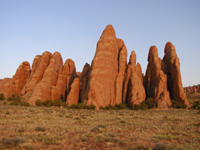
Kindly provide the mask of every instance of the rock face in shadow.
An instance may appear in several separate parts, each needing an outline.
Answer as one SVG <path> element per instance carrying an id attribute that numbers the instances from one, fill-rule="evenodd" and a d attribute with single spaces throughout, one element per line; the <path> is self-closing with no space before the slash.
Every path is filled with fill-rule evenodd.
<path id="1" fill-rule="evenodd" d="M 88 80 L 89 76 L 90 66 L 88 63 L 86 63 L 83 68 L 80 78 L 80 102 L 83 103 L 84 103 L 84 94 L 86 90 Z"/>
<path id="2" fill-rule="evenodd" d="M 172 44 L 173 43 L 167 42 L 165 46 L 165 54 L 163 59 L 164 61 L 166 66 L 167 82 L 168 89 L 170 93 L 171 98 L 176 101 L 180 102 L 190 107 L 190 105 L 187 99 L 187 97 L 185 93 L 182 85 L 182 81 L 180 67 L 180 62 L 178 57 L 177 56 L 175 48 Z"/>
<path id="3" fill-rule="evenodd" d="M 87 86 L 86 90 L 84 103 L 88 105 L 92 104 L 96 106 L 97 110 L 100 106 L 104 107 L 108 105 L 114 105 L 116 104 L 116 81 L 118 86 L 117 90 L 119 90 L 121 83 L 120 78 L 122 78 L 123 74 L 124 57 L 126 54 L 126 48 L 122 45 L 124 45 L 122 41 L 116 38 L 114 28 L 110 25 L 109 24 L 103 32 L 97 44 L 96 52 L 94 58 L 92 62 Z M 120 103 L 121 100 L 119 96 L 117 96 L 117 103 Z M 119 71 L 119 63 L 120 63 L 121 66 Z M 120 57 L 120 61 L 119 62 L 119 57 Z M 118 79 L 117 81 L 117 77 L 118 75 Z"/>
<path id="4" fill-rule="evenodd" d="M 140 69 L 137 69 L 136 64 L 136 54 L 133 50 L 130 56 L 129 62 L 127 66 L 125 82 L 124 83 L 123 101 L 123 103 L 127 103 L 129 107 L 133 106 L 134 105 L 138 105 L 144 101 L 146 97 L 145 91 L 141 77 L 141 74 Z"/>
<path id="5" fill-rule="evenodd" d="M 3 93 L 6 98 L 10 97 L 12 94 L 19 95 L 20 95 L 21 92 L 28 79 L 30 75 L 30 66 L 29 62 L 26 62 L 26 61 L 22 63 L 21 64 L 17 70 L 11 81 L 10 81 L 4 85 Z"/>
<path id="6" fill-rule="evenodd" d="M 161 60 L 158 56 L 158 54 L 156 46 L 151 46 L 149 51 L 148 60 L 149 63 L 148 64 L 145 79 L 145 86 L 147 97 L 151 97 L 154 98 L 154 99 L 157 104 L 158 108 L 162 109 L 169 108 L 172 104 L 169 93 L 167 89 L 167 77 L 162 70 L 162 64 Z"/>
<path id="7" fill-rule="evenodd" d="M 115 86 L 116 90 L 115 93 L 116 91 L 115 104 L 121 104 L 122 102 L 123 86 L 125 76 L 125 72 L 127 63 L 127 49 L 123 41 L 124 40 L 118 39 L 119 55 L 118 63 L 119 67 L 118 68 L 118 72 L 116 80 L 116 84 Z"/>
<path id="8" fill-rule="evenodd" d="M 61 99 L 64 101 L 65 101 L 66 97 L 69 93 L 69 89 L 73 81 L 76 76 L 76 71 L 75 64 L 72 59 L 67 59 L 65 62 L 64 67 L 63 65 L 63 69 L 62 71 L 58 76 L 57 84 L 56 85 L 52 87 L 51 94 L 51 98 L 52 100 L 56 100 L 60 98 Z"/>

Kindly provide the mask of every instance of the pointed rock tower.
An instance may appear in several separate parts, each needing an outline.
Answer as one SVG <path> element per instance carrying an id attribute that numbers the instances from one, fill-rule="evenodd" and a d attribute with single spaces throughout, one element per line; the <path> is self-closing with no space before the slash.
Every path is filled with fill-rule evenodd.
<path id="1" fill-rule="evenodd" d="M 103 32 L 97 44 L 96 52 L 93 60 L 91 66 L 91 68 L 88 81 L 86 90 L 84 103 L 88 105 L 92 104 L 96 106 L 98 108 L 102 106 L 103 107 L 107 106 L 108 105 L 114 105 L 117 103 L 121 103 L 122 101 L 122 94 L 117 95 L 117 102 L 116 99 L 116 91 L 121 92 L 123 92 L 118 90 L 122 88 L 123 84 L 124 67 L 126 64 L 125 56 L 127 55 L 127 51 L 122 40 L 119 40 L 116 38 L 114 28 L 110 25 L 109 24 Z M 116 86 L 117 83 L 117 88 Z"/>
<path id="2" fill-rule="evenodd" d="M 124 83 L 123 99 L 123 103 L 127 103 L 129 107 L 133 106 L 134 105 L 138 105 L 144 101 L 146 97 L 145 89 L 144 89 L 142 76 L 142 72 L 140 67 L 140 63 L 139 65 L 138 63 L 136 67 L 136 54 L 133 50 L 130 56 L 129 62 L 127 66 L 125 82 Z"/>
<path id="3" fill-rule="evenodd" d="M 4 85 L 3 93 L 6 98 L 10 97 L 13 93 L 14 94 L 19 96 L 23 89 L 23 88 L 27 81 L 30 75 L 30 66 L 29 62 L 26 61 L 22 63 L 21 64 L 17 70 L 15 74 L 11 80 L 12 81 L 10 81 Z"/>
<path id="4" fill-rule="evenodd" d="M 175 48 L 173 44 L 169 42 L 167 42 L 165 46 L 165 54 L 163 59 L 165 63 L 166 67 L 167 81 L 168 89 L 170 93 L 172 99 L 176 101 L 180 102 L 190 107 L 190 105 L 187 99 L 187 97 L 185 93 L 182 85 L 182 81 L 180 67 L 180 62 L 178 57 L 177 56 Z"/>
<path id="5" fill-rule="evenodd" d="M 154 98 L 155 102 L 157 103 L 157 107 L 161 109 L 169 108 L 172 104 L 171 102 L 169 93 L 167 89 L 167 77 L 161 69 L 162 69 L 162 62 L 160 58 L 158 56 L 157 47 L 155 46 L 151 46 L 149 52 L 148 58 L 148 62 L 149 62 L 147 67 L 145 79 L 145 86 L 147 97 L 151 97 Z"/>

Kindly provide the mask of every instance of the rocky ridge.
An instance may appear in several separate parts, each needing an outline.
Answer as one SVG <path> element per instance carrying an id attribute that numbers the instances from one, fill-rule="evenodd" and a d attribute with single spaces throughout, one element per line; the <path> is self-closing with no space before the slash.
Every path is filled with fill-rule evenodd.
<path id="1" fill-rule="evenodd" d="M 200 83 L 199 85 L 195 85 L 186 87 L 184 87 L 184 92 L 188 94 L 191 93 L 200 93 Z"/>
<path id="2" fill-rule="evenodd" d="M 49 52 L 45 52 L 41 55 L 38 55 L 34 58 L 31 69 L 29 62 L 24 62 L 20 65 L 12 79 L 8 79 L 0 80 L 0 92 L 4 94 L 5 97 L 9 97 L 13 94 L 22 96 L 24 100 L 34 106 L 37 100 L 45 101 L 46 100 L 54 100 L 61 99 L 69 105 L 80 103 L 84 103 L 87 105 L 95 105 L 97 109 L 102 107 L 124 103 L 131 107 L 134 105 L 139 105 L 148 98 L 152 97 L 154 101 L 159 109 L 165 109 L 171 107 L 172 103 L 171 99 L 186 105 L 190 108 L 190 106 L 185 93 L 182 84 L 179 59 L 177 56 L 175 48 L 172 43 L 168 42 L 165 47 L 165 54 L 163 59 L 159 58 L 156 46 L 151 46 L 149 50 L 148 63 L 145 76 L 142 74 L 142 70 L 140 64 L 136 62 L 136 51 L 132 51 L 127 65 L 127 49 L 123 40 L 116 37 L 115 31 L 112 25 L 108 25 L 103 32 L 97 44 L 95 56 L 91 64 L 86 63 L 81 73 L 76 72 L 75 64 L 72 59 L 67 59 L 64 64 L 60 53 L 56 52 L 53 54 Z"/>

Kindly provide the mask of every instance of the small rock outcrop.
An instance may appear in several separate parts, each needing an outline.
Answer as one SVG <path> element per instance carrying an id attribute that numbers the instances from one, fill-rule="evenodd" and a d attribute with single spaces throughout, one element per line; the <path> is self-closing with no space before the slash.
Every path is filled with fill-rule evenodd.
<path id="1" fill-rule="evenodd" d="M 187 87 L 184 87 L 184 91 L 186 94 L 195 93 L 200 93 L 200 83 L 199 85 L 195 85 Z"/>
<path id="2" fill-rule="evenodd" d="M 74 104 L 77 104 L 79 100 L 79 92 L 80 80 L 78 77 L 74 79 L 70 89 L 69 92 L 67 99 L 67 103 L 69 107 L 70 106 Z"/>
<path id="3" fill-rule="evenodd" d="M 26 61 L 22 63 L 21 64 L 17 70 L 11 81 L 5 84 L 4 86 L 3 93 L 6 98 L 10 97 L 12 94 L 19 95 L 20 95 L 22 90 L 28 79 L 30 75 L 30 66 L 29 62 Z"/>
<path id="4" fill-rule="evenodd" d="M 6 84 L 8 83 L 13 79 L 9 78 L 3 78 L 5 79 L 0 79 L 0 93 L 4 93 L 3 92 L 5 85 Z"/>
<path id="5" fill-rule="evenodd" d="M 180 102 L 190 107 L 190 105 L 187 99 L 187 97 L 185 93 L 182 85 L 182 81 L 180 67 L 180 62 L 178 57 L 177 56 L 175 48 L 173 44 L 169 42 L 167 42 L 165 46 L 165 54 L 163 59 L 165 63 L 166 66 L 167 82 L 168 89 L 170 93 L 171 98 L 176 101 Z"/>

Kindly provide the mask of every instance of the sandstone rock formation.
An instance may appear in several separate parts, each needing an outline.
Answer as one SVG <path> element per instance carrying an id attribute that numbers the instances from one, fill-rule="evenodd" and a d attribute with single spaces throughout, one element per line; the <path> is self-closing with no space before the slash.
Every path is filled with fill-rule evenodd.
<path id="1" fill-rule="evenodd" d="M 194 86 L 184 87 L 184 92 L 188 94 L 193 93 L 200 93 L 200 85 L 192 85 Z"/>
<path id="2" fill-rule="evenodd" d="M 70 106 L 74 104 L 77 104 L 79 100 L 79 92 L 80 80 L 78 77 L 74 79 L 72 84 L 68 95 L 67 99 L 66 103 L 67 101 L 68 106 Z"/>
<path id="3" fill-rule="evenodd" d="M 97 109 L 102 107 L 124 103 L 131 107 L 134 105 L 138 105 L 143 102 L 146 98 L 153 97 L 153 98 L 159 109 L 169 108 L 172 104 L 171 99 L 184 104 L 190 107 L 185 92 L 189 93 L 194 92 L 200 92 L 200 85 L 183 89 L 180 68 L 180 63 L 175 50 L 175 48 L 169 41 L 165 47 L 165 54 L 162 61 L 158 56 L 158 52 L 155 46 L 150 47 L 148 59 L 148 65 L 146 71 L 146 75 L 142 74 L 142 68 L 138 62 L 136 66 L 136 54 L 133 50 L 127 65 L 127 49 L 122 39 L 117 39 L 114 28 L 110 25 L 108 25 L 103 32 L 97 44 L 95 55 L 91 65 L 86 63 L 82 71 L 83 72 L 76 72 L 75 64 L 73 60 L 67 59 L 64 64 L 60 53 L 56 52 L 53 55 L 49 52 L 45 52 L 41 55 L 37 55 L 33 61 L 32 67 L 31 71 L 29 62 L 23 62 L 17 70 L 12 79 L 8 79 L 0 80 L 0 93 L 3 92 L 4 96 L 8 97 L 14 94 L 23 96 L 24 100 L 33 105 L 38 100 L 44 101 L 61 99 L 69 105 L 76 104 L 80 102 L 89 105 L 95 105 Z"/>
<path id="4" fill-rule="evenodd" d="M 51 92 L 52 86 L 55 86 L 57 82 L 58 76 L 61 73 L 62 69 L 63 62 L 60 53 L 56 52 L 55 52 L 50 60 L 50 62 L 47 68 L 44 73 L 42 80 L 34 87 L 32 94 L 28 101 L 31 105 L 35 105 L 35 101 L 39 100 L 43 101 L 52 99 L 51 98 Z"/>
<path id="5" fill-rule="evenodd" d="M 50 62 L 51 57 L 52 59 L 52 54 L 49 52 L 45 52 L 41 55 L 37 55 L 34 59 L 32 66 L 31 74 L 30 77 L 27 82 L 23 89 L 21 94 L 22 94 L 25 99 L 29 99 L 32 94 L 32 92 L 35 87 L 42 79 L 45 71 Z"/>
<path id="6" fill-rule="evenodd" d="M 76 74 L 76 69 L 74 61 L 70 59 L 67 59 L 65 63 L 63 68 L 64 72 L 65 75 L 66 73 L 66 95 L 70 94 L 69 93 L 70 86 L 72 83 L 74 79 L 77 75 Z"/>
<path id="7" fill-rule="evenodd" d="M 130 108 L 133 105 L 138 105 L 143 101 L 144 101 L 146 97 L 145 90 L 143 86 L 143 83 L 141 77 L 142 72 L 139 71 L 141 71 L 140 69 L 142 68 L 136 67 L 136 56 L 136 55 L 135 51 L 131 51 L 133 52 L 131 53 L 128 65 L 127 64 L 126 77 L 124 83 L 123 99 L 123 103 L 127 103 Z M 137 66 L 141 66 L 139 65 L 137 65 Z"/>
<path id="8" fill-rule="evenodd" d="M 167 42 L 165 46 L 165 54 L 163 59 L 165 63 L 166 67 L 167 81 L 168 90 L 169 90 L 171 98 L 188 106 L 189 108 L 190 106 L 190 105 L 188 101 L 187 102 L 187 97 L 183 89 L 182 82 L 180 67 L 180 62 L 178 57 L 177 56 L 175 48 L 172 44 L 173 43 Z"/>
<path id="9" fill-rule="evenodd" d="M 145 79 L 145 86 L 147 97 L 151 97 L 154 98 L 154 99 L 157 104 L 158 108 L 162 108 L 161 109 L 165 108 L 169 108 L 172 104 L 169 93 L 167 89 L 167 77 L 162 70 L 162 62 L 160 58 L 159 59 L 158 54 L 156 46 L 151 46 L 149 52 L 148 59 L 149 65 L 148 63 Z"/>
<path id="10" fill-rule="evenodd" d="M 58 75 L 58 78 L 56 86 L 52 86 L 51 94 L 51 98 L 52 100 L 56 100 L 60 98 L 64 101 L 65 101 L 66 97 L 67 94 L 68 96 L 70 85 L 71 85 L 73 81 L 76 76 L 76 73 L 75 64 L 71 59 L 67 59 L 63 67 L 63 68 L 62 72 Z"/>
<path id="11" fill-rule="evenodd" d="M 11 81 L 5 84 L 4 87 L 3 93 L 6 98 L 10 97 L 12 94 L 19 95 L 20 95 L 21 92 L 29 77 L 30 73 L 30 66 L 29 62 L 26 62 L 26 61 L 22 63 L 21 64 L 17 70 Z"/>
<path id="12" fill-rule="evenodd" d="M 92 62 L 87 86 L 86 90 L 84 103 L 88 105 L 92 104 L 96 106 L 97 110 L 100 106 L 104 107 L 108 105 L 114 105 L 121 102 L 120 93 L 117 97 L 117 103 L 116 100 L 116 89 L 119 90 L 122 86 L 122 82 L 118 80 L 123 80 L 124 64 L 127 62 L 123 59 L 125 59 L 126 53 L 126 48 L 122 40 L 118 40 L 115 35 L 115 32 L 112 26 L 113 25 L 108 25 L 104 31 L 103 32 L 97 44 L 97 47 L 96 51 L 95 56 Z M 117 88 L 116 88 L 116 84 L 117 84 Z"/>
<path id="13" fill-rule="evenodd" d="M 5 79 L 0 79 L 0 94 L 3 93 L 3 92 L 5 85 L 6 84 L 12 80 L 11 78 L 3 78 Z"/>
<path id="14" fill-rule="evenodd" d="M 122 103 L 123 87 L 124 80 L 125 76 L 125 72 L 127 63 L 127 49 L 123 41 L 124 40 L 118 39 L 119 55 L 118 66 L 119 64 L 118 72 L 116 80 L 116 91 L 115 89 L 116 95 L 115 100 L 115 104 L 120 104 Z"/>
<path id="15" fill-rule="evenodd" d="M 90 65 L 87 63 L 86 63 L 83 68 L 80 78 L 80 102 L 83 103 L 84 103 L 84 94 L 86 90 L 88 79 L 90 69 Z"/>

